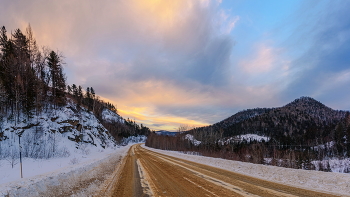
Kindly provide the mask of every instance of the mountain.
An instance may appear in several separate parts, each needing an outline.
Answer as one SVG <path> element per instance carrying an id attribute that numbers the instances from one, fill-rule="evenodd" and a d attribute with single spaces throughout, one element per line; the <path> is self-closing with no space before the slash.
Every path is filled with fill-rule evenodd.
<path id="1" fill-rule="evenodd" d="M 340 172 L 350 172 L 350 165 L 346 164 L 350 157 L 350 112 L 331 109 L 315 99 L 308 97 L 301 97 L 284 106 L 275 108 L 258 108 L 245 110 L 237 113 L 219 122 L 209 126 L 192 129 L 181 133 L 175 136 L 149 135 L 146 142 L 146 146 L 169 150 L 174 150 L 198 154 L 202 155 L 262 164 L 274 165 L 292 168 L 313 169 L 327 171 L 334 169 L 344 169 Z"/>
<path id="2" fill-rule="evenodd" d="M 292 136 L 295 138 L 301 138 L 305 140 L 315 139 L 317 137 L 325 137 L 330 134 L 330 130 L 334 129 L 339 122 L 347 116 L 348 112 L 344 111 L 334 110 L 326 106 L 320 102 L 310 97 L 301 97 L 284 106 L 276 108 L 262 108 L 250 109 L 239 112 L 228 118 L 207 127 L 198 128 L 195 130 L 206 130 L 210 129 L 216 131 L 222 131 L 224 136 L 232 136 L 246 134 L 255 134 L 272 137 L 280 139 L 284 137 Z"/>
<path id="3" fill-rule="evenodd" d="M 158 130 L 160 131 L 155 131 L 155 133 L 159 135 L 163 135 L 174 136 L 180 132 L 172 132 L 164 130 Z"/>

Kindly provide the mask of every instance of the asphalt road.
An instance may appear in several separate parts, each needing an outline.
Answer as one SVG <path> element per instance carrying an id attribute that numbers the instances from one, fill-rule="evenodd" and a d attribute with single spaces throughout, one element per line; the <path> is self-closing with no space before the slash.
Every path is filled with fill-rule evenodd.
<path id="1" fill-rule="evenodd" d="M 141 147 L 139 143 L 131 147 L 127 155 L 120 166 L 114 180 L 109 188 L 108 196 L 116 196 L 120 197 L 125 196 L 181 196 L 185 197 L 196 196 L 202 197 L 207 196 L 217 196 L 221 197 L 232 196 L 315 196 L 319 197 L 328 196 L 336 196 L 334 195 L 317 192 L 289 186 L 271 182 L 209 166 L 188 161 L 150 151 Z"/>

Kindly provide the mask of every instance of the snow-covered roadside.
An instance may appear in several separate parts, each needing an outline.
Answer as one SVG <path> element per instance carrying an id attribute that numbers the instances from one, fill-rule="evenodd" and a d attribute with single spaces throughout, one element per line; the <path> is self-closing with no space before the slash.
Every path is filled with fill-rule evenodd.
<path id="1" fill-rule="evenodd" d="M 67 152 L 69 156 L 63 157 L 59 157 L 47 159 L 43 159 L 23 158 L 22 160 L 23 178 L 31 178 L 35 176 L 60 169 L 75 167 L 83 165 L 87 163 L 91 163 L 104 158 L 113 153 L 119 148 L 117 147 L 111 147 L 104 149 L 100 147 L 96 147 L 90 144 L 84 144 L 80 145 L 77 150 L 75 143 L 62 139 L 60 143 L 65 147 Z M 0 161 L 0 185 L 13 181 L 20 180 L 20 167 L 19 160 L 17 157 L 15 164 L 12 169 L 11 160 L 4 159 Z"/>
<path id="2" fill-rule="evenodd" d="M 84 158 L 82 157 L 78 159 L 80 163 L 72 164 L 75 162 L 69 161 L 69 162 L 61 158 L 33 162 L 36 166 L 31 165 L 37 169 L 26 169 L 24 160 L 24 172 L 28 171 L 27 176 L 25 173 L 25 178 L 10 182 L 4 183 L 0 185 L 0 196 L 59 196 L 59 195 L 63 196 L 80 193 L 83 197 L 97 189 L 98 185 L 104 181 L 99 179 L 105 179 L 114 169 L 115 164 L 124 156 L 131 145 L 118 148 L 114 150 L 112 149 L 102 152 L 97 152 L 94 154 L 90 154 Z M 91 188 L 91 183 L 95 181 L 94 188 Z M 71 190 L 84 189 L 86 191 L 73 191 Z M 16 175 L 19 176 L 19 169 L 16 169 Z M 10 172 L 8 176 L 9 176 L 15 172 Z M 57 165 L 62 165 L 62 167 L 58 167 Z M 1 168 L 3 174 L 3 165 Z"/>
<path id="3" fill-rule="evenodd" d="M 262 165 L 243 162 L 208 157 L 195 155 L 189 155 L 185 154 L 175 151 L 168 151 L 151 148 L 142 145 L 142 147 L 150 150 L 156 152 L 164 154 L 171 156 L 180 158 L 199 163 L 223 169 L 266 180 L 284 184 L 307 189 L 312 190 L 316 190 L 346 196 L 350 196 L 350 174 L 345 174 L 329 172 L 311 171 L 304 170 Z"/>

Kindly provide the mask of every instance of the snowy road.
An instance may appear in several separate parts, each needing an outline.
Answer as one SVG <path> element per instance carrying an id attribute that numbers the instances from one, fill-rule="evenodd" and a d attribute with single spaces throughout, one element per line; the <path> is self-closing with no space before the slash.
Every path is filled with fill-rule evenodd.
<path id="1" fill-rule="evenodd" d="M 107 195 L 116 196 L 316 196 L 320 197 L 325 196 L 334 196 L 332 195 L 298 188 L 284 185 L 263 180 L 228 171 L 221 169 L 169 156 L 151 151 L 141 147 L 139 144 L 132 146 L 120 167 L 119 172 L 115 177 L 120 177 L 112 182 L 108 190 Z"/>

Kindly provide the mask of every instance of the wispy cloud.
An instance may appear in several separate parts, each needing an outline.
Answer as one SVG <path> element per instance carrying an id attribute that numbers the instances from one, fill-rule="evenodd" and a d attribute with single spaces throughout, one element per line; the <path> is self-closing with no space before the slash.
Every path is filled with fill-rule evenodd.
<path id="1" fill-rule="evenodd" d="M 300 10 L 286 22 L 278 28 L 265 21 L 266 32 L 254 26 L 259 21 L 270 16 L 252 16 L 258 11 L 248 3 L 246 9 L 253 9 L 245 15 L 234 14 L 236 9 L 229 10 L 222 7 L 223 2 L 216 0 L 185 0 L 171 1 L 149 0 L 109 0 L 101 2 L 77 0 L 46 1 L 4 0 L 0 9 L 0 25 L 5 25 L 8 30 L 18 28 L 24 29 L 30 22 L 39 44 L 63 51 L 67 65 L 65 69 L 68 75 L 68 82 L 94 87 L 98 94 L 116 104 L 121 113 L 126 117 L 133 118 L 155 129 L 167 128 L 173 130 L 180 124 L 199 125 L 211 124 L 226 118 L 239 110 L 247 108 L 277 106 L 303 95 L 316 96 L 318 100 L 331 101 L 336 96 L 350 98 L 348 93 L 339 90 L 350 84 L 346 79 L 349 66 L 350 19 L 346 9 L 350 5 L 345 1 L 340 1 L 330 5 L 322 1 L 314 5 L 310 3 L 303 3 Z M 280 32 L 288 32 L 287 40 L 278 40 Z M 248 33 L 251 40 L 245 40 Z M 248 20 L 254 21 L 247 25 Z"/>
<path id="2" fill-rule="evenodd" d="M 256 51 L 254 55 L 247 60 L 245 59 L 240 62 L 241 69 L 246 72 L 251 74 L 255 74 L 268 72 L 274 69 L 276 58 L 278 54 L 272 47 L 268 47 L 264 45 L 260 45 L 256 47 Z"/>

